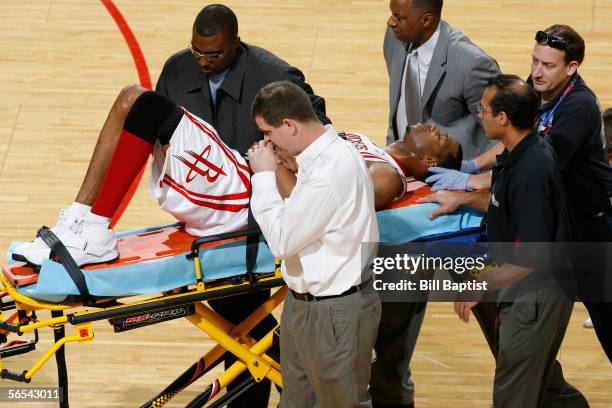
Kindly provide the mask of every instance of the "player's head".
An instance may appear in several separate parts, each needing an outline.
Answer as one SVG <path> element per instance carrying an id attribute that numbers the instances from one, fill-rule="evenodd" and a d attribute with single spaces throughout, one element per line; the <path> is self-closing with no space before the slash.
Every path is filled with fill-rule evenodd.
<path id="1" fill-rule="evenodd" d="M 278 81 L 269 84 L 260 89 L 253 101 L 251 109 L 251 115 L 264 135 L 264 140 L 272 142 L 276 146 L 284 150 L 291 155 L 298 155 L 304 148 L 305 139 L 301 137 L 300 130 L 309 123 L 320 123 L 314 111 L 309 98 L 304 90 L 290 81 Z"/>
<path id="2" fill-rule="evenodd" d="M 424 42 L 425 34 L 435 31 L 440 21 L 443 2 L 442 0 L 391 0 L 389 5 L 391 14 L 387 22 L 388 27 L 392 29 L 397 39 L 408 44 L 413 44 L 413 47 L 418 47 Z"/>
<path id="3" fill-rule="evenodd" d="M 463 153 L 461 145 L 451 136 L 434 125 L 428 124 L 420 124 L 408 127 L 406 132 L 402 140 L 397 141 L 386 147 L 387 152 L 399 160 L 409 173 L 414 177 L 421 180 L 426 177 L 428 167 L 442 167 L 454 169 L 460 169 Z"/>
<path id="4" fill-rule="evenodd" d="M 532 56 L 531 74 L 535 90 L 540 93 L 554 95 L 559 92 L 582 63 L 585 55 L 585 43 L 583 39 L 572 27 L 565 25 L 553 25 L 542 31 L 538 31 L 535 36 L 535 43 Z"/>
<path id="5" fill-rule="evenodd" d="M 203 8 L 197 16 L 192 31 L 192 38 L 189 48 L 194 57 L 204 73 L 208 75 L 216 75 L 226 70 L 231 64 L 235 57 L 237 48 L 240 46 L 240 39 L 238 35 L 238 24 L 236 16 L 230 8 L 220 4 L 212 4 Z"/>
<path id="6" fill-rule="evenodd" d="M 491 139 L 501 139 L 512 129 L 519 131 L 529 130 L 533 128 L 538 111 L 539 102 L 538 95 L 531 86 L 517 76 L 501 74 L 489 80 L 482 97 L 479 109 L 479 114 L 487 137 Z"/>

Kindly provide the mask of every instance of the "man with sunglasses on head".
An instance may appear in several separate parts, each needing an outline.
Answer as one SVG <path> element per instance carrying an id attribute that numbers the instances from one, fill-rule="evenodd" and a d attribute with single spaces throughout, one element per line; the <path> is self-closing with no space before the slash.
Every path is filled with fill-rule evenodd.
<path id="1" fill-rule="evenodd" d="M 238 34 L 238 21 L 232 10 L 222 4 L 212 4 L 203 8 L 197 16 L 193 25 L 191 42 L 187 48 L 175 54 L 165 63 L 155 90 L 164 95 L 213 126 L 226 144 L 243 155 L 253 143 L 264 138 L 250 115 L 250 108 L 256 94 L 264 85 L 281 80 L 289 80 L 307 92 L 318 119 L 325 124 L 331 123 L 326 116 L 324 99 L 314 94 L 313 90 L 305 81 L 303 73 L 265 49 L 242 42 Z M 238 324 L 269 297 L 269 290 L 209 302 L 212 308 L 232 323 Z M 270 383 L 267 379 L 247 391 L 228 405 L 233 408 L 242 407 L 268 407 Z M 260 338 L 275 326 L 276 320 L 270 315 L 250 333 L 256 338 Z M 239 378 L 232 384 L 239 384 L 243 378 Z"/>
<path id="2" fill-rule="evenodd" d="M 586 242 L 612 242 L 612 169 L 609 165 L 603 135 L 601 110 L 597 99 L 577 71 L 583 61 L 585 50 L 584 40 L 575 30 L 566 25 L 554 25 L 536 33 L 532 59 L 531 74 L 528 80 L 540 96 L 539 114 L 535 124 L 536 131 L 550 143 L 555 151 L 560 165 L 561 173 L 582 240 Z M 606 254 L 602 253 L 594 259 L 601 264 L 594 267 L 594 274 L 590 278 L 579 281 L 581 299 L 589 311 L 598 338 L 608 358 L 612 360 L 612 302 L 601 302 L 612 297 L 611 283 L 612 276 L 605 276 L 606 266 Z M 432 169 L 438 173 L 427 180 L 434 183 L 433 190 L 457 189 L 486 189 L 491 187 L 491 172 L 481 173 L 495 166 L 495 157 L 504 149 L 498 144 L 469 163 L 473 170 L 473 175 L 445 169 Z M 478 200 L 488 200 L 488 194 L 439 191 L 423 200 L 442 204 L 434 216 L 454 211 L 460 206 L 473 206 Z M 488 339 L 491 334 L 485 328 L 490 326 L 482 325 Z"/>

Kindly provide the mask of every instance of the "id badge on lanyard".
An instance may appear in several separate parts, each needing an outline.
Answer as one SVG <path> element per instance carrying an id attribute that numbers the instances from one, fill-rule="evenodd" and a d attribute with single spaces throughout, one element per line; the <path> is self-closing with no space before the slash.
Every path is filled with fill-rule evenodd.
<path id="1" fill-rule="evenodd" d="M 537 132 L 542 136 L 548 133 L 552 129 L 553 115 L 555 111 L 569 93 L 574 87 L 578 77 L 575 76 L 565 90 L 553 108 L 543 113 L 539 116 L 538 121 Z"/>

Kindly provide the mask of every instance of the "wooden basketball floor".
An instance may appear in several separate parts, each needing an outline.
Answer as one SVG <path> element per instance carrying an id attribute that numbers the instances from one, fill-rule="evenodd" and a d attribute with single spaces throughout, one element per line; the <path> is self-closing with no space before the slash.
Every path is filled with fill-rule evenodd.
<path id="1" fill-rule="evenodd" d="M 30 240 L 38 227 L 55 223 L 58 210 L 72 202 L 100 129 L 115 95 L 123 85 L 138 82 L 135 66 L 121 33 L 101 2 L 94 0 L 4 0 L 0 2 L 0 76 L 3 90 L 0 94 L 0 247 L 6 248 L 12 240 Z M 267 48 L 303 70 L 316 92 L 326 98 L 328 111 L 337 129 L 362 131 L 382 143 L 386 131 L 388 79 L 382 55 L 382 39 L 388 12 L 387 0 L 228 1 L 238 16 L 242 40 Z M 71 344 L 67 349 L 72 407 L 136 407 L 156 394 L 210 347 L 211 343 L 186 321 L 179 320 L 116 335 L 104 321 L 94 325 L 96 340 L 88 345 Z M 538 4 L 521 0 L 447 0 L 442 16 L 497 59 L 504 72 L 527 76 L 534 33 L 554 23 L 569 23 L 583 35 L 587 44 L 587 58 L 580 72 L 599 97 L 603 107 L 612 106 L 612 84 L 608 81 L 612 66 L 612 0 L 558 1 Z M 476 322 L 465 325 L 454 316 L 450 303 L 431 303 L 412 362 L 418 407 L 490 407 L 494 363 Z M 116 0 L 116 4 L 139 41 L 154 84 L 166 58 L 189 43 L 192 22 L 204 1 Z M 593 407 L 612 407 L 612 370 L 591 330 L 581 327 L 587 312 L 577 304 L 559 357 L 568 380 L 583 391 Z M 141 187 L 117 228 L 123 230 L 171 221 Z M 44 367 L 29 386 L 53 386 L 57 378 L 53 361 Z M 6 368 L 16 371 L 26 368 L 42 351 L 6 360 Z M 184 406 L 208 381 L 201 381 L 177 397 L 169 406 Z M 0 402 L 0 406 L 34 407 L 40 404 Z M 42 333 L 41 350 L 50 345 L 50 333 Z M 274 390 L 270 406 L 275 406 L 279 396 Z M 18 384 L 1 380 L 1 387 Z"/>

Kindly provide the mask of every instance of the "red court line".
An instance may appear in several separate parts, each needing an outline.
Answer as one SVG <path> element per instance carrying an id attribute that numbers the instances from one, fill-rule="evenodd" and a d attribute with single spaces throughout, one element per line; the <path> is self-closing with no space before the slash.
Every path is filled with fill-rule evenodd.
<path id="1" fill-rule="evenodd" d="M 112 0 L 101 0 L 101 2 L 106 8 L 121 32 L 129 48 L 137 70 L 141 86 L 150 89 L 152 88 L 152 84 L 147 64 L 138 42 L 128 24 Z"/>
<path id="2" fill-rule="evenodd" d="M 123 36 L 132 56 L 139 77 L 140 85 L 148 89 L 152 89 L 152 84 L 147 64 L 144 56 L 137 40 L 124 17 L 115 5 L 112 0 L 100 0 L 105 7 L 115 22 Z M 144 165 L 139 174 L 134 180 L 125 196 L 116 211 L 111 220 L 111 226 L 114 226 L 119 220 L 133 196 L 139 184 L 144 172 Z"/>

